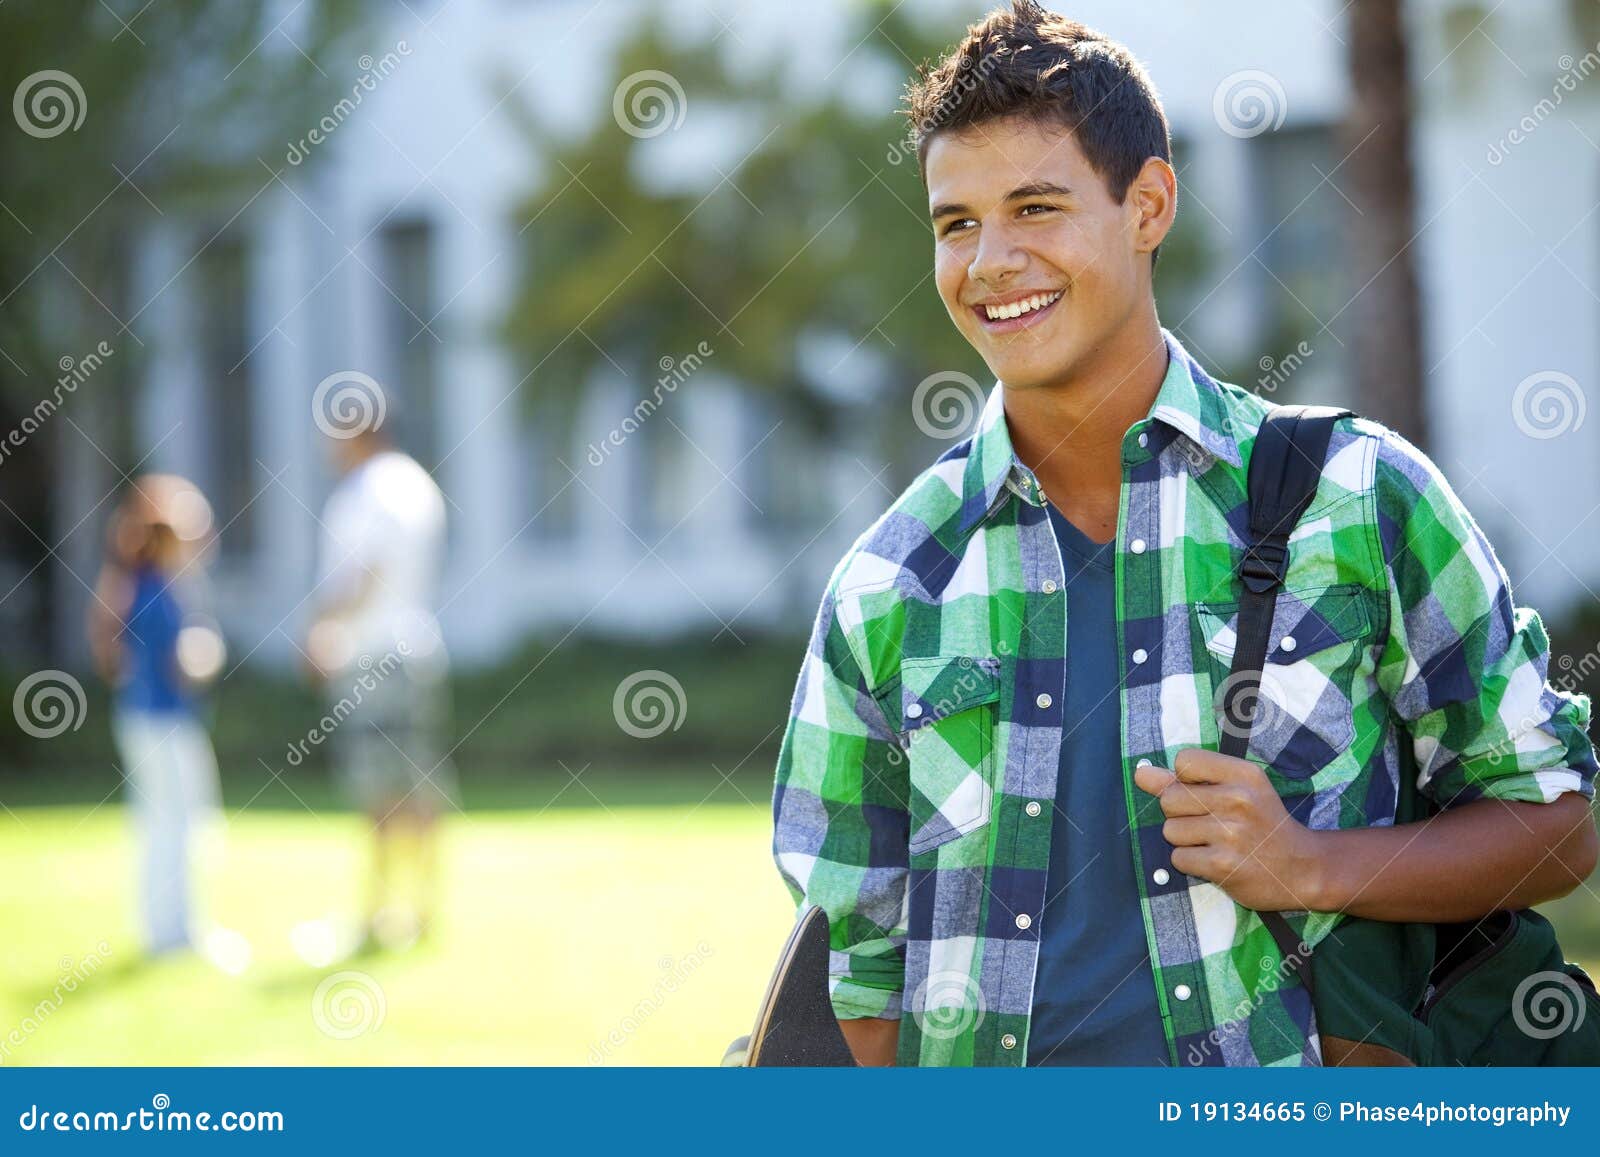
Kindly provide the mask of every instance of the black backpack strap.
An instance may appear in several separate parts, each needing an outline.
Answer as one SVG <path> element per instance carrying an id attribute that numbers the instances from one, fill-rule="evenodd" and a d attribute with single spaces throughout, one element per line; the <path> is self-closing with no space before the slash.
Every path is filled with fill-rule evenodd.
<path id="1" fill-rule="evenodd" d="M 1287 572 L 1289 536 L 1309 506 L 1318 487 L 1333 427 L 1338 420 L 1351 415 L 1351 411 L 1321 406 L 1284 406 L 1275 408 L 1260 425 L 1248 469 L 1249 537 L 1239 570 L 1242 583 L 1233 665 L 1224 689 L 1222 734 L 1218 749 L 1222 754 L 1245 758 L 1270 640 L 1277 591 Z M 1298 972 L 1307 992 L 1313 991 L 1310 956 L 1299 951 L 1299 939 L 1281 912 L 1262 912 L 1261 917 L 1285 958 Z"/>

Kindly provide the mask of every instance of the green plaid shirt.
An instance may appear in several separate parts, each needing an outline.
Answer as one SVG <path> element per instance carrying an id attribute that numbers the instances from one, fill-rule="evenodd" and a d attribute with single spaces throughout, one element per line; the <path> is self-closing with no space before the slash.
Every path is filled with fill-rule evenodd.
<path id="1" fill-rule="evenodd" d="M 899 1064 L 1024 1065 L 1053 821 L 1062 733 L 1066 623 L 1063 566 L 1037 481 L 1014 456 L 997 383 L 972 438 L 947 451 L 856 542 L 830 578 L 798 680 L 776 775 L 774 858 L 796 902 L 821 906 L 831 919 L 831 994 L 838 1016 L 900 1018 Z M 1548 640 L 1536 613 L 1514 606 L 1508 579 L 1482 532 L 1434 465 L 1397 433 L 1353 417 L 1337 424 L 1316 496 L 1291 538 L 1288 577 L 1278 599 L 1250 748 L 1298 821 L 1322 829 L 1392 824 L 1404 767 L 1430 799 L 1443 808 L 1482 797 L 1546 802 L 1569 790 L 1592 796 L 1596 759 L 1586 735 L 1590 703 L 1547 684 Z M 1209 377 L 1168 333 L 1169 368 L 1150 413 L 1123 437 L 1116 566 L 1122 767 L 1128 822 L 1144 924 L 1172 1064 L 1316 1065 L 1321 1055 L 1311 1003 L 1256 913 L 1234 903 L 1219 886 L 1172 869 L 1159 802 L 1132 786 L 1133 768 L 1147 760 L 1168 768 L 1183 747 L 1217 748 L 1219 691 L 1231 668 L 1250 449 L 1269 402 Z M 1313 948 L 1342 917 L 1334 913 L 1287 912 L 1292 927 Z"/>

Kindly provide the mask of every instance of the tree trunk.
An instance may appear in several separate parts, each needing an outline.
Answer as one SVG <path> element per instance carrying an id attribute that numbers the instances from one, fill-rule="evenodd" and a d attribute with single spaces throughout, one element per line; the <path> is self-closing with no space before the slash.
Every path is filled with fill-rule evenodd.
<path id="1" fill-rule="evenodd" d="M 1361 211 L 1350 218 L 1351 287 L 1354 299 L 1349 307 L 1356 407 L 1360 412 L 1401 432 L 1420 446 L 1426 444 L 1427 426 L 1424 392 L 1420 297 L 1415 264 L 1415 192 L 1411 144 L 1412 108 L 1401 0 L 1352 0 L 1346 48 L 1353 97 L 1343 131 L 1347 193 Z"/>

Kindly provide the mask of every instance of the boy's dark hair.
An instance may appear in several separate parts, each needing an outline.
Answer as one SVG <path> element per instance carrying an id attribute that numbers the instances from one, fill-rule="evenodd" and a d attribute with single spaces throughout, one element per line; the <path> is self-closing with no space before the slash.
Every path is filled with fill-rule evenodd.
<path id="1" fill-rule="evenodd" d="M 925 183 L 927 147 L 938 131 L 958 129 L 1017 114 L 1052 120 L 1071 131 L 1089 163 L 1104 179 L 1113 198 L 1120 203 L 1144 162 L 1153 155 L 1170 162 L 1169 128 L 1159 98 L 1143 67 L 1124 46 L 1077 22 L 1043 9 L 1035 0 L 1012 0 L 1011 9 L 999 8 L 968 29 L 964 40 L 936 65 L 919 65 L 916 78 L 907 88 L 904 113 L 910 120 L 920 167 Z"/>

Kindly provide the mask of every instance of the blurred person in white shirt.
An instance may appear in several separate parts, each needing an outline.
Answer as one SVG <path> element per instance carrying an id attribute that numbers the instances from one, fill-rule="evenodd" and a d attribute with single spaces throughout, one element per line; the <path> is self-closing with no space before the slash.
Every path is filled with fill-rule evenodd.
<path id="1" fill-rule="evenodd" d="M 324 506 L 315 617 L 305 647 L 310 674 L 323 685 L 335 726 L 330 743 L 344 787 L 372 824 L 371 871 L 362 925 L 367 946 L 400 946 L 427 934 L 431 926 L 437 887 L 437 819 L 445 806 L 456 806 L 455 773 L 445 744 L 448 662 L 434 610 L 445 541 L 446 518 L 443 494 L 423 467 L 393 446 L 380 424 L 337 433 L 328 439 L 339 481 Z"/>

